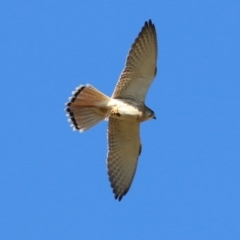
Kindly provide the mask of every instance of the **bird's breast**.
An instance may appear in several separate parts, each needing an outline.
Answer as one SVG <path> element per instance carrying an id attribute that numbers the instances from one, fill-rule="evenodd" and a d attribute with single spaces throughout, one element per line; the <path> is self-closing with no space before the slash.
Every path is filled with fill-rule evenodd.
<path id="1" fill-rule="evenodd" d="M 142 106 L 140 106 L 134 102 L 124 100 L 120 99 L 112 99 L 109 103 L 108 105 L 110 110 L 110 116 L 116 118 L 120 119 L 118 120 L 131 121 L 141 121 L 142 115 L 143 115 L 142 110 Z"/>

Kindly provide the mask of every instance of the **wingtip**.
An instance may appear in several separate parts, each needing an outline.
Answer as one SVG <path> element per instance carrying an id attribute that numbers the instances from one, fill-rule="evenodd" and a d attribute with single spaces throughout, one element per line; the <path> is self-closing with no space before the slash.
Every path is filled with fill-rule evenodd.
<path id="1" fill-rule="evenodd" d="M 140 31 L 138 38 L 142 33 L 143 32 L 149 29 L 149 30 L 153 32 L 154 35 L 156 35 L 156 31 L 155 26 L 151 19 L 147 20 L 149 21 L 145 21 L 144 26 L 142 28 L 141 33 Z"/>
<path id="2" fill-rule="evenodd" d="M 145 26 L 154 26 L 154 25 L 151 19 L 147 20 L 149 21 L 145 21 Z"/>
<path id="3" fill-rule="evenodd" d="M 120 192 L 116 190 L 112 183 L 111 184 L 112 189 L 113 187 L 114 198 L 120 202 L 122 199 L 127 193 L 129 189 L 130 188 L 125 189 L 125 191 L 122 191 Z"/>
<path id="4" fill-rule="evenodd" d="M 150 25 L 152 24 L 152 20 L 150 19 L 146 22 Z"/>
<path id="5" fill-rule="evenodd" d="M 120 202 L 122 200 L 123 196 L 124 195 L 115 194 L 114 198 Z"/>

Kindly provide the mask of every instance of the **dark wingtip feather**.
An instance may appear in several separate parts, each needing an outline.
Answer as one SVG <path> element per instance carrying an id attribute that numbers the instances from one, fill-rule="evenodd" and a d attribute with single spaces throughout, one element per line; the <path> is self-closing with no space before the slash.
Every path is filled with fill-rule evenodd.
<path id="1" fill-rule="evenodd" d="M 129 189 L 130 188 L 125 189 L 125 191 L 120 193 L 121 192 L 118 192 L 111 184 L 112 189 L 113 187 L 114 198 L 119 201 L 123 200 L 122 199 L 127 193 Z"/>
<path id="2" fill-rule="evenodd" d="M 119 203 L 122 199 L 122 197 L 125 195 L 115 194 L 115 196 L 114 196 L 117 201 L 118 199 Z"/>
<path id="3" fill-rule="evenodd" d="M 155 34 L 156 32 L 155 25 L 153 23 L 151 19 L 148 20 L 150 21 L 146 21 L 144 27 L 141 29 L 147 28 L 151 28 Z"/>

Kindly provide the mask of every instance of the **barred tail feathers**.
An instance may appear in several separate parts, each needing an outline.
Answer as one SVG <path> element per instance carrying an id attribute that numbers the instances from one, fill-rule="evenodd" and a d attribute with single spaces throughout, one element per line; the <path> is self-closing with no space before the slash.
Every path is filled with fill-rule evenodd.
<path id="1" fill-rule="evenodd" d="M 69 102 L 66 104 L 67 106 L 66 110 L 69 116 L 69 120 L 72 124 L 71 125 L 75 130 L 79 130 L 82 132 L 87 130 L 106 118 L 107 110 L 104 106 L 106 106 L 110 99 L 110 98 L 99 91 L 95 88 L 90 85 L 81 86 L 74 91 L 72 97 L 70 97 Z"/>

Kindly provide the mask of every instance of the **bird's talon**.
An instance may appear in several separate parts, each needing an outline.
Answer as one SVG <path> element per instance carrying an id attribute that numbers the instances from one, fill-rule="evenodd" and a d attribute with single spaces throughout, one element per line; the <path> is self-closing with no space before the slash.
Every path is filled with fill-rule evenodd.
<path id="1" fill-rule="evenodd" d="M 117 108 L 113 108 L 111 111 L 111 115 L 116 115 L 120 117 L 120 113 L 119 113 Z"/>

